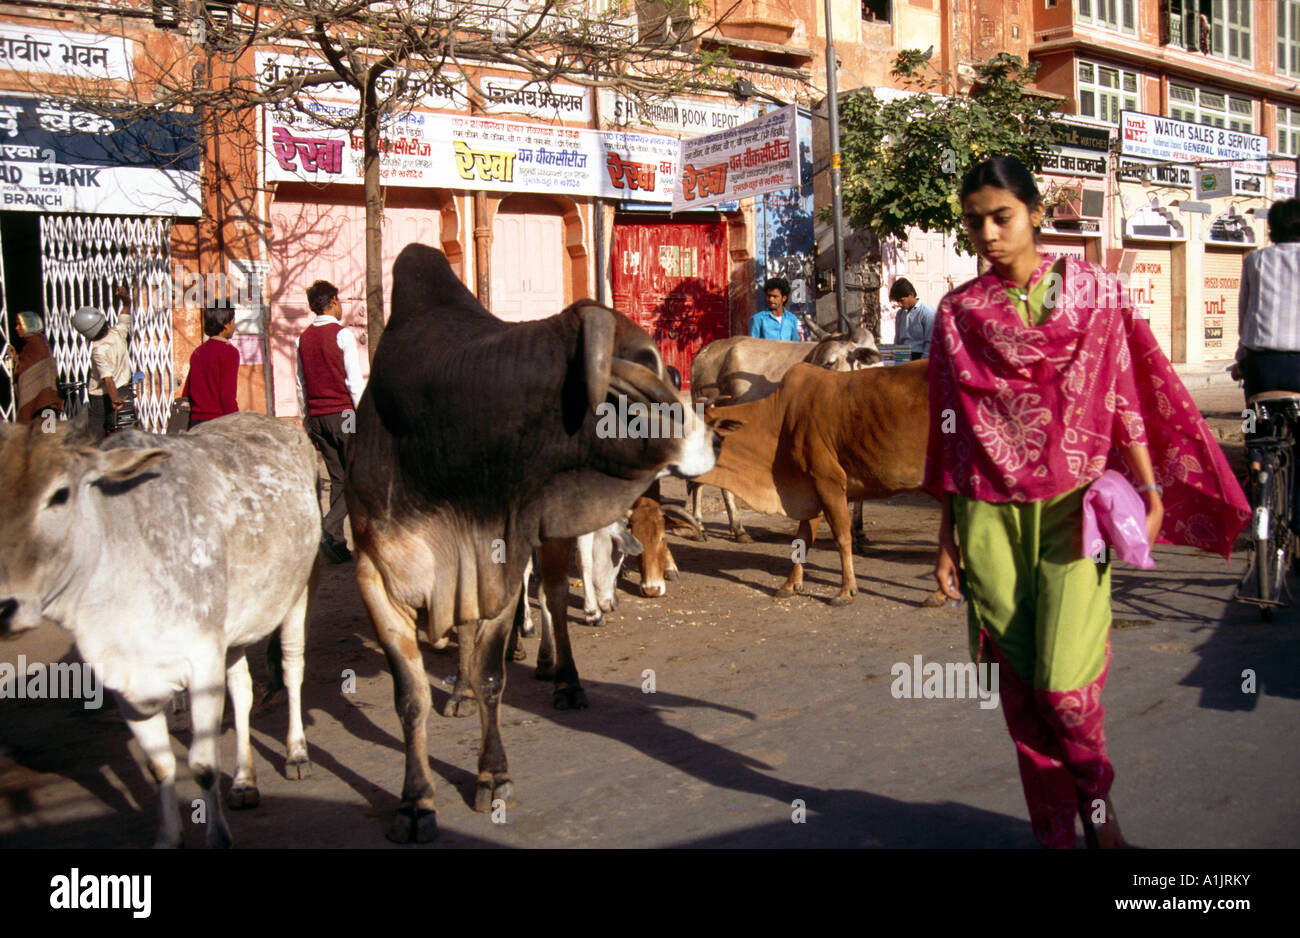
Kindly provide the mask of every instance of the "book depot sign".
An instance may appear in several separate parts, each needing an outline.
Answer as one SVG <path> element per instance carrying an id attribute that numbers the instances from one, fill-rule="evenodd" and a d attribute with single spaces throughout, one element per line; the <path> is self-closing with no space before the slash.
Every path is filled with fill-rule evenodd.
<path id="1" fill-rule="evenodd" d="M 1265 136 L 1252 134 L 1130 111 L 1122 111 L 1120 129 L 1121 153 L 1162 162 L 1183 163 L 1223 162 L 1233 164 L 1239 171 L 1263 175 L 1267 171 L 1268 140 Z"/>
<path id="2" fill-rule="evenodd" d="M 200 213 L 199 154 L 196 126 L 190 115 L 169 114 L 147 119 L 121 120 L 79 108 L 75 103 L 0 95 L 0 210 L 198 217 Z"/>

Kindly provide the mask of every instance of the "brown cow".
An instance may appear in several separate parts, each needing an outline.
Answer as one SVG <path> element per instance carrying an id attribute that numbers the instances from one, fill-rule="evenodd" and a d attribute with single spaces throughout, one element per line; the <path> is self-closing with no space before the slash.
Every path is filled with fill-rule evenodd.
<path id="1" fill-rule="evenodd" d="M 708 408 L 707 418 L 725 437 L 715 468 L 694 481 L 729 489 L 757 510 L 800 520 L 798 536 L 811 549 L 821 514 L 827 517 L 841 557 L 843 584 L 832 605 L 847 605 L 856 593 L 848 502 L 857 499 L 878 499 L 918 490 L 923 476 L 928 431 L 927 362 L 919 361 L 899 366 L 833 373 L 808 364 L 797 364 L 789 371 L 773 396 L 745 404 Z M 803 590 L 803 564 L 798 562 L 776 596 L 783 599 Z"/>

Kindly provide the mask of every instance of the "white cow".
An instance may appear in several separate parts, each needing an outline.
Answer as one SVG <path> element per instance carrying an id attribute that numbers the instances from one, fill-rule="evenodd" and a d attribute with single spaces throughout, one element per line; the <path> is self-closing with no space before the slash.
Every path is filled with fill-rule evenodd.
<path id="1" fill-rule="evenodd" d="M 73 632 L 80 655 L 114 694 L 161 790 L 159 846 L 179 846 L 182 840 L 175 783 L 175 765 L 164 709 L 179 690 L 189 692 L 193 732 L 188 765 L 204 792 L 208 846 L 230 846 L 231 838 L 220 806 L 218 743 L 227 684 L 234 709 L 237 749 L 231 807 L 253 807 L 259 800 L 248 738 L 252 685 L 243 649 L 279 628 L 289 702 L 286 775 L 307 778 L 310 770 L 300 706 L 307 607 L 320 536 L 320 516 L 316 493 L 316 453 L 303 431 L 262 415 L 240 413 L 202 424 L 191 433 L 165 437 L 130 431 L 112 436 L 100 449 L 82 445 L 65 431 L 44 435 L 39 427 L 0 427 L 0 635 L 33 629 L 45 618 Z"/>

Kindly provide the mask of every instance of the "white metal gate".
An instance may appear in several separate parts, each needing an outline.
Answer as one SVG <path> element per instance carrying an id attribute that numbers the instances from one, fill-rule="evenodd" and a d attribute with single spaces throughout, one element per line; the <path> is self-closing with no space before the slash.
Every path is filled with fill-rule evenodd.
<path id="1" fill-rule="evenodd" d="M 17 407 L 17 389 L 12 377 L 13 364 L 9 357 L 10 344 L 9 340 L 10 328 L 8 309 L 8 300 L 4 290 L 0 289 L 0 380 L 4 386 L 0 390 L 0 420 L 12 422 L 16 419 Z M 4 274 L 3 255 L 0 251 L 0 285 L 4 284 Z"/>
<path id="2" fill-rule="evenodd" d="M 174 392 L 170 263 L 171 219 L 159 217 L 68 215 L 41 215 L 40 226 L 46 332 L 61 379 L 73 387 L 69 402 L 85 404 L 90 363 L 90 344 L 71 327 L 71 315 L 83 305 L 95 306 L 107 314 L 111 323 L 116 315 L 113 288 L 122 283 L 129 287 L 133 317 L 130 351 L 133 370 L 144 374 L 143 384 L 137 387 L 136 409 L 143 430 L 164 432 Z"/>

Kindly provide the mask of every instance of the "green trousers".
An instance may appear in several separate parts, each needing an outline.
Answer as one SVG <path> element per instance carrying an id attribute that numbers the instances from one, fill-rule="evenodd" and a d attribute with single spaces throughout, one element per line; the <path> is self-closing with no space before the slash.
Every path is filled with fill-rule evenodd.
<path id="1" fill-rule="evenodd" d="M 1045 501 L 1021 503 L 991 503 L 953 495 L 954 524 L 964 564 L 964 579 L 972 657 L 979 659 L 979 632 L 985 630 L 1018 674 L 1036 689 L 1058 691 L 1081 688 L 1097 679 L 1105 663 L 1107 636 L 1111 621 L 1109 564 L 1081 556 L 1082 501 L 1086 486 Z"/>

